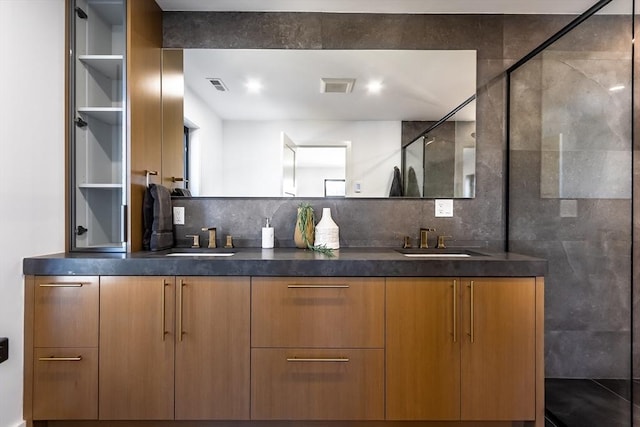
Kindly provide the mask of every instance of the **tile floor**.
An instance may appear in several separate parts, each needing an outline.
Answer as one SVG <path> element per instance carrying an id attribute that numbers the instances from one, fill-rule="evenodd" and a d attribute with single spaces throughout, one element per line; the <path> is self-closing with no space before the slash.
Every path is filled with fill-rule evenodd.
<path id="1" fill-rule="evenodd" d="M 557 379 L 547 378 L 545 382 L 546 402 L 546 414 L 545 427 L 632 427 L 631 420 L 631 381 L 611 379 Z M 640 380 L 635 380 L 633 383 L 636 390 L 634 394 L 633 426 L 640 426 Z"/>

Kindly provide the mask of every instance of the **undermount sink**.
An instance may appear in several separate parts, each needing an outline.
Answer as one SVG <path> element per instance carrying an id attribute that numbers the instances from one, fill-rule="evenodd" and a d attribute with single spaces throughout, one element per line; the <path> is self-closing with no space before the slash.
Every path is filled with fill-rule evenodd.
<path id="1" fill-rule="evenodd" d="M 237 252 L 227 249 L 219 249 L 197 248 L 175 248 L 171 250 L 172 251 L 164 256 L 171 257 L 228 257 L 232 256 Z"/>
<path id="2" fill-rule="evenodd" d="M 236 253 L 230 252 L 214 252 L 206 253 L 196 252 L 190 253 L 179 252 L 175 253 L 170 253 L 165 255 L 168 257 L 227 257 L 232 256 Z"/>
<path id="3" fill-rule="evenodd" d="M 422 248 L 424 249 L 416 248 L 410 248 L 408 249 L 395 249 L 404 256 L 411 258 L 468 258 L 476 256 L 484 256 L 484 254 L 464 249 L 450 249 Z"/>

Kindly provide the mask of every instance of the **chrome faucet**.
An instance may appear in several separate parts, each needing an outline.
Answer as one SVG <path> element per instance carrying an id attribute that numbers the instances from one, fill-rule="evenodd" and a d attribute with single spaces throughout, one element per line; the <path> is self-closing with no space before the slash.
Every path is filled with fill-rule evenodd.
<path id="1" fill-rule="evenodd" d="M 202 231 L 208 231 L 209 236 L 208 247 L 209 248 L 216 248 L 216 228 L 214 227 L 204 227 L 203 226 Z"/>
<path id="2" fill-rule="evenodd" d="M 420 228 L 420 243 L 419 248 L 423 249 L 425 248 L 429 248 L 428 243 L 428 232 L 432 232 L 437 230 L 434 228 Z"/>

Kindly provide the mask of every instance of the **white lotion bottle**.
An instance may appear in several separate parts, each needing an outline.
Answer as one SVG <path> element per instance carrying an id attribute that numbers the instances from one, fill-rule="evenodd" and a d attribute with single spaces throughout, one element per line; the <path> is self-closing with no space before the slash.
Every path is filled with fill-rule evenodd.
<path id="1" fill-rule="evenodd" d="M 324 246 L 329 249 L 339 249 L 339 227 L 332 218 L 330 208 L 323 208 L 322 218 L 315 228 L 315 239 L 314 246 Z"/>
<path id="2" fill-rule="evenodd" d="M 269 218 L 266 218 L 266 222 L 265 227 L 262 228 L 262 249 L 270 249 L 274 248 L 274 229 L 275 228 L 271 227 Z"/>

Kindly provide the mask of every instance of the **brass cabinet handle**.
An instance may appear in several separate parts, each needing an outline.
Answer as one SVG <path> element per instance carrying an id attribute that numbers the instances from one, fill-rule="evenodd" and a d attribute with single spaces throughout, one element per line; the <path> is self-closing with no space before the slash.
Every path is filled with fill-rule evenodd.
<path id="1" fill-rule="evenodd" d="M 179 285 L 179 296 L 178 294 L 179 299 L 178 310 L 179 308 L 178 317 L 178 338 L 181 343 L 183 336 L 183 288 L 186 284 L 186 282 L 185 284 L 181 278 Z"/>
<path id="2" fill-rule="evenodd" d="M 287 288 L 294 289 L 338 289 L 349 288 L 350 286 L 346 284 L 338 284 L 334 285 L 324 284 L 313 285 L 309 284 L 290 284 Z"/>
<path id="3" fill-rule="evenodd" d="M 287 362 L 344 362 L 349 362 L 349 358 L 340 357 L 326 358 L 299 358 L 295 357 L 293 358 L 286 358 Z"/>
<path id="4" fill-rule="evenodd" d="M 167 283 L 163 281 L 162 291 L 161 298 L 161 321 L 162 341 L 165 341 L 165 337 L 167 333 L 166 328 L 165 330 L 166 310 L 166 304 L 165 289 L 168 285 Z"/>
<path id="5" fill-rule="evenodd" d="M 61 288 L 65 288 L 72 287 L 76 288 L 79 287 L 83 287 L 84 285 L 85 284 L 79 282 L 77 283 L 45 283 L 39 284 L 39 287 Z"/>
<path id="6" fill-rule="evenodd" d="M 54 362 L 63 361 L 80 361 L 82 360 L 82 356 L 70 357 L 58 357 L 53 356 L 49 357 L 42 357 L 37 360 L 42 361 L 56 361 Z"/>
<path id="7" fill-rule="evenodd" d="M 453 282 L 453 315 L 453 342 L 456 343 L 457 341 L 457 282 L 455 279 Z"/>
<path id="8" fill-rule="evenodd" d="M 471 343 L 475 342 L 474 341 L 474 287 L 474 281 L 471 281 L 469 286 L 470 290 L 470 332 L 469 334 Z"/>

